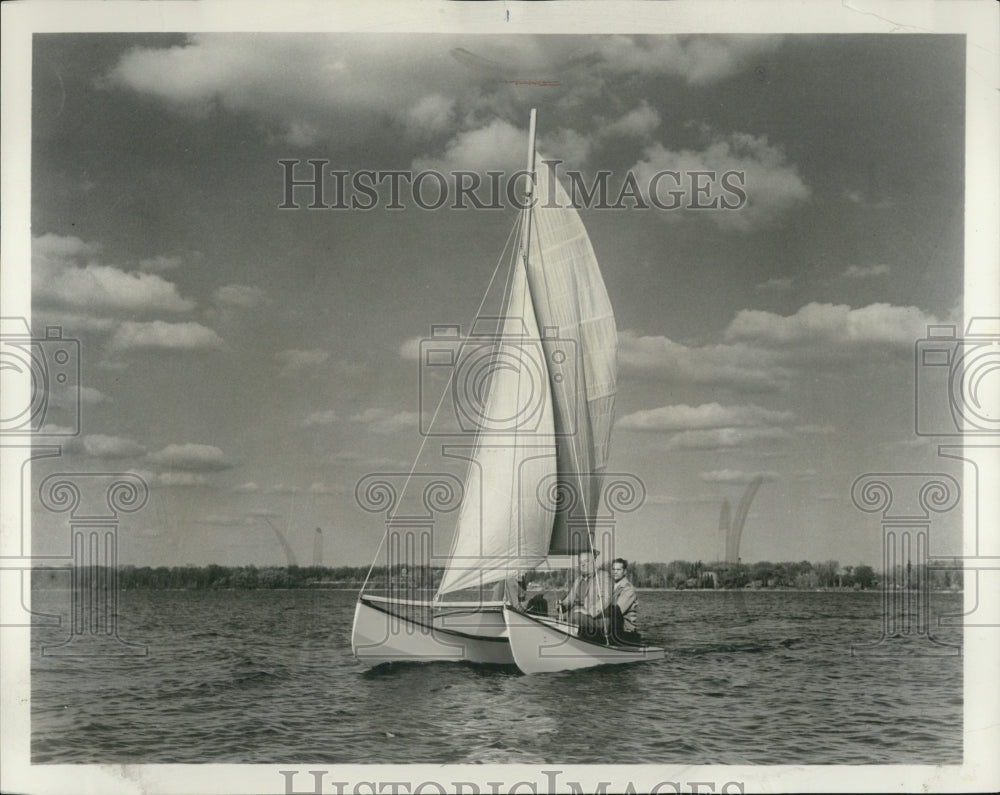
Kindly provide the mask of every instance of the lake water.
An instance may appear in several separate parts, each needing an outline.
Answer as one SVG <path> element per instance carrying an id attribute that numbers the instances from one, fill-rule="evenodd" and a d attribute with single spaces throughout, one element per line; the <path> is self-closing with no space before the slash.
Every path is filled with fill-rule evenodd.
<path id="1" fill-rule="evenodd" d="M 131 591 L 120 594 L 119 631 L 121 638 L 148 646 L 146 657 L 41 657 L 40 645 L 60 642 L 68 632 L 58 628 L 35 629 L 32 638 L 32 756 L 35 763 L 275 763 L 301 759 L 319 763 L 526 763 L 855 764 L 864 763 L 953 764 L 962 762 L 962 657 L 921 654 L 921 643 L 895 654 L 851 656 L 850 646 L 877 640 L 882 625 L 878 592 L 771 592 L 651 591 L 639 593 L 645 639 L 668 649 L 664 660 L 528 678 L 516 670 L 449 663 L 397 664 L 368 669 L 352 659 L 349 636 L 356 594 L 329 590 L 280 591 Z M 66 591 L 35 591 L 34 608 L 68 613 Z M 955 612 L 961 608 L 961 594 L 932 594 L 933 611 Z M 934 629 L 939 638 L 960 645 L 960 629 Z"/>

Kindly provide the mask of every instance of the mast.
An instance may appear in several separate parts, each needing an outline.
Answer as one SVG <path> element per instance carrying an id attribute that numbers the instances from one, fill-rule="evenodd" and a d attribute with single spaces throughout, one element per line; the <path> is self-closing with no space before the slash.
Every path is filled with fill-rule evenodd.
<path id="1" fill-rule="evenodd" d="M 527 268 L 531 230 L 531 221 L 532 217 L 531 206 L 534 196 L 535 160 L 536 108 L 532 108 L 530 112 L 528 143 L 528 150 L 526 170 L 528 178 L 528 184 L 525 204 L 526 220 L 523 226 L 521 246 L 524 266 Z"/>

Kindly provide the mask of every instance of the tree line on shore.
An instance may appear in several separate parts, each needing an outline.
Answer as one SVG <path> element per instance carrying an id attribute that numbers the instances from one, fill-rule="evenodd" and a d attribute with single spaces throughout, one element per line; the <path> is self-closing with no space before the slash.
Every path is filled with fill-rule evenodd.
<path id="1" fill-rule="evenodd" d="M 226 566 L 211 564 L 206 566 L 140 567 L 128 565 L 118 567 L 117 578 L 120 589 L 231 589 L 332 588 L 360 589 L 367 577 L 369 587 L 381 589 L 432 590 L 440 581 L 442 568 L 426 566 L 376 566 L 369 572 L 368 566 Z M 631 563 L 628 570 L 629 579 L 638 588 L 689 589 L 843 589 L 866 590 L 881 587 L 883 574 L 864 564 L 842 566 L 833 560 L 816 563 L 806 561 L 773 563 L 766 560 L 754 563 L 696 562 L 679 560 L 668 563 Z M 897 566 L 891 581 L 898 587 L 913 589 L 923 586 L 935 590 L 957 590 L 962 588 L 962 570 L 931 564 L 909 567 Z M 530 588 L 547 590 L 565 587 L 567 574 L 563 571 L 534 571 L 526 575 Z M 33 587 L 67 587 L 68 572 L 56 570 L 40 570 L 33 573 Z"/>

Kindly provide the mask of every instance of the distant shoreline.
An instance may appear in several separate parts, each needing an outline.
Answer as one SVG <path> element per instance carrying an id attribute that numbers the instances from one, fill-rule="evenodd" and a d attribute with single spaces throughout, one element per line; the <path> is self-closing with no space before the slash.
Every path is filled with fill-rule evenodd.
<path id="1" fill-rule="evenodd" d="M 335 590 L 358 591 L 367 586 L 369 590 L 390 590 L 414 595 L 434 593 L 444 571 L 440 568 L 396 566 L 387 571 L 384 567 L 330 566 L 208 566 L 141 567 L 131 566 L 83 568 L 76 572 L 84 580 L 108 584 L 119 590 Z M 632 563 L 627 574 L 635 589 L 643 591 L 773 591 L 802 592 L 881 591 L 884 574 L 865 564 L 842 566 L 835 560 L 812 564 L 808 561 L 772 563 L 765 561 L 752 564 L 739 563 L 674 561 L 670 563 Z M 893 590 L 915 591 L 922 587 L 932 592 L 963 592 L 963 570 L 932 562 L 923 566 L 897 567 L 887 575 Z M 68 588 L 71 566 L 59 567 L 38 567 L 31 571 L 32 590 Z M 528 591 L 557 591 L 565 588 L 567 572 L 529 571 Z"/>

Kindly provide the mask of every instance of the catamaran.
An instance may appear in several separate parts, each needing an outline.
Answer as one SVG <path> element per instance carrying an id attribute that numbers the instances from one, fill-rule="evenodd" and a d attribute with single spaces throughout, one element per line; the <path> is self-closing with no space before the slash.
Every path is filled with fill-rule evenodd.
<path id="1" fill-rule="evenodd" d="M 561 618 L 530 612 L 521 604 L 515 582 L 527 572 L 564 565 L 580 553 L 593 554 L 596 542 L 595 529 L 607 463 L 616 391 L 617 334 L 613 312 L 589 237 L 549 161 L 535 157 L 536 114 L 530 115 L 527 172 L 528 193 L 519 216 L 501 316 L 495 319 L 486 366 L 464 368 L 474 375 L 462 381 L 460 364 L 452 375 L 481 400 L 474 411 L 475 431 L 454 538 L 434 598 L 427 600 L 359 593 L 351 636 L 354 656 L 368 662 L 449 660 L 514 665 L 528 674 L 663 658 L 663 648 L 619 641 L 608 634 L 597 638 L 581 636 L 579 629 Z M 482 337 L 465 349 L 482 358 L 484 345 Z"/>

